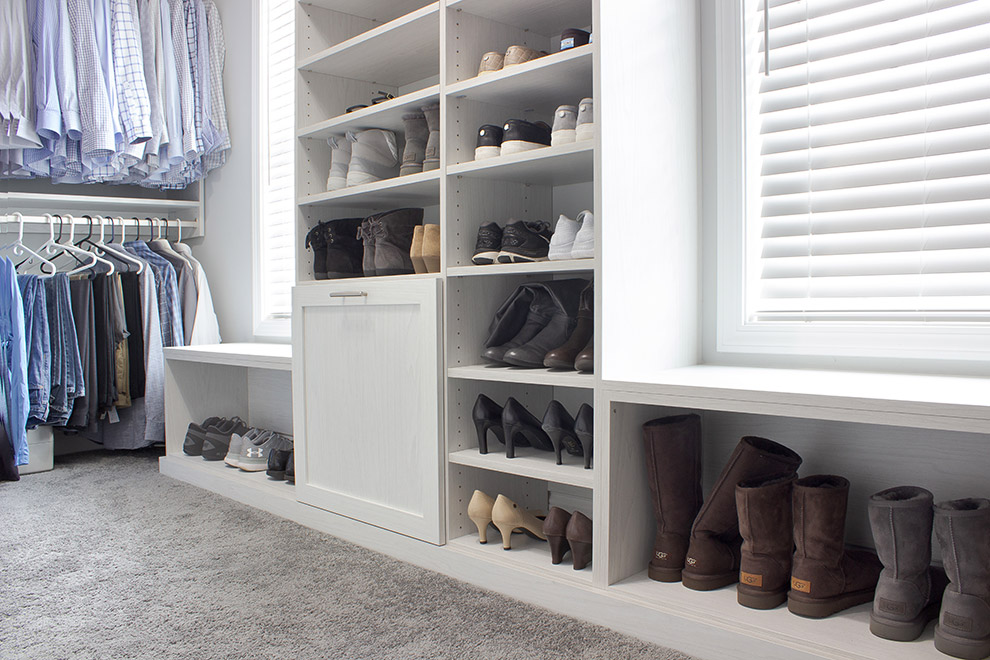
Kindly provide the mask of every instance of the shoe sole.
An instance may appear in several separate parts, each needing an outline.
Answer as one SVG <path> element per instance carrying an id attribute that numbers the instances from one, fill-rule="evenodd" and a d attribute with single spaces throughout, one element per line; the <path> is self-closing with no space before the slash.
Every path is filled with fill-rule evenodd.
<path id="1" fill-rule="evenodd" d="M 694 575 L 685 570 L 682 573 L 682 582 L 684 586 L 696 591 L 709 591 L 721 588 L 737 582 L 739 576 L 738 571 L 716 575 Z"/>
<path id="2" fill-rule="evenodd" d="M 681 582 L 682 578 L 682 568 L 661 568 L 652 566 L 648 566 L 648 577 L 652 580 L 667 583 L 672 583 Z"/>
<path id="3" fill-rule="evenodd" d="M 990 636 L 978 639 L 966 639 L 946 632 L 940 623 L 935 626 L 934 645 L 941 653 L 966 660 L 980 660 L 990 655 Z"/>
<path id="4" fill-rule="evenodd" d="M 787 602 L 788 609 L 791 613 L 808 618 L 824 618 L 838 612 L 873 600 L 875 593 L 875 588 L 870 588 L 829 598 L 819 599 L 813 599 L 793 590 L 788 591 Z"/>
<path id="5" fill-rule="evenodd" d="M 421 173 L 423 172 L 423 164 L 412 164 L 405 166 L 400 167 L 399 176 L 407 176 L 412 174 Z"/>
<path id="6" fill-rule="evenodd" d="M 575 130 L 575 137 L 576 141 L 590 140 L 594 138 L 595 132 L 595 123 L 578 124 Z"/>
<path id="7" fill-rule="evenodd" d="M 551 133 L 551 146 L 556 146 L 573 143 L 576 141 L 576 129 L 560 129 Z"/>
<path id="8" fill-rule="evenodd" d="M 574 258 L 572 252 L 572 245 L 567 245 L 556 249 L 552 246 L 548 254 L 548 260 L 555 261 L 568 260 Z"/>
<path id="9" fill-rule="evenodd" d="M 875 636 L 894 641 L 912 641 L 920 637 L 929 622 L 939 616 L 939 603 L 931 603 L 916 617 L 909 621 L 899 621 L 885 618 L 877 615 L 875 611 L 870 614 L 870 631 Z"/>
<path id="10" fill-rule="evenodd" d="M 547 261 L 549 260 L 547 256 L 539 257 L 534 257 L 503 251 L 498 252 L 497 261 L 500 263 L 527 263 Z"/>
<path id="11" fill-rule="evenodd" d="M 489 265 L 493 263 L 497 260 L 500 251 L 488 251 L 486 252 L 482 252 L 477 254 L 472 257 L 472 262 L 477 265 Z"/>
<path id="12" fill-rule="evenodd" d="M 501 155 L 501 148 L 498 146 L 483 146 L 475 148 L 475 160 L 480 160 L 497 157 Z"/>
<path id="13" fill-rule="evenodd" d="M 347 187 L 351 187 L 373 183 L 380 181 L 381 179 L 375 175 L 359 172 L 349 172 L 347 179 L 346 178 Z"/>
<path id="14" fill-rule="evenodd" d="M 513 140 L 509 141 L 504 141 L 501 146 L 501 155 L 509 155 L 548 147 L 549 145 L 518 140 Z"/>
<path id="15" fill-rule="evenodd" d="M 333 191 L 343 189 L 347 187 L 347 178 L 342 178 L 335 177 L 330 179 L 329 178 L 327 191 Z"/>
<path id="16" fill-rule="evenodd" d="M 285 471 L 278 471 L 266 470 L 266 474 L 271 478 L 277 480 L 285 480 Z"/>
<path id="17" fill-rule="evenodd" d="M 239 463 L 238 467 L 242 470 L 246 472 L 259 472 L 267 470 L 267 457 L 264 463 L 259 464 L 249 463 Z"/>
<path id="18" fill-rule="evenodd" d="M 754 590 L 742 584 L 737 584 L 737 602 L 741 605 L 752 609 L 763 610 L 767 610 L 776 608 L 785 603 L 787 599 L 787 590 L 786 588 L 776 592 L 769 592 L 758 590 Z"/>
<path id="19" fill-rule="evenodd" d="M 594 258 L 594 247 L 593 244 L 590 248 L 586 247 L 574 248 L 572 249 L 570 258 L 575 259 Z"/>

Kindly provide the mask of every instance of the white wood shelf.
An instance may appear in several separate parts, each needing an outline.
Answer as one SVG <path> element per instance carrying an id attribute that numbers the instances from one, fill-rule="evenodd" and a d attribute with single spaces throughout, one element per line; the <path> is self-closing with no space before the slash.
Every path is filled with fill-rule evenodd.
<path id="1" fill-rule="evenodd" d="M 301 4 L 308 4 L 343 13 L 361 17 L 376 21 L 386 22 L 414 11 L 423 7 L 429 3 L 424 0 L 300 0 Z"/>
<path id="2" fill-rule="evenodd" d="M 425 279 L 435 279 L 440 277 L 440 273 L 422 273 L 418 274 L 376 276 L 368 277 L 358 276 L 350 278 L 344 278 L 321 280 L 303 280 L 298 282 L 298 286 L 307 286 L 322 285 L 336 283 L 352 283 L 359 286 L 362 283 L 386 281 L 392 282 Z"/>
<path id="3" fill-rule="evenodd" d="M 538 3 L 531 0 L 502 0 L 495 2 L 488 0 L 450 0 L 446 3 L 448 8 L 461 11 L 547 36 L 559 35 L 566 28 L 587 28 L 592 22 L 592 0 L 544 0 Z"/>
<path id="4" fill-rule="evenodd" d="M 292 367 L 292 346 L 287 344 L 249 343 L 232 343 L 228 344 L 170 347 L 164 349 L 165 359 L 193 362 L 203 364 L 210 364 L 290 371 Z"/>
<path id="5" fill-rule="evenodd" d="M 664 371 L 657 375 L 660 382 L 650 384 L 606 381 L 603 385 L 609 390 L 612 400 L 634 403 L 653 403 L 715 410 L 900 426 L 982 433 L 990 433 L 990 379 L 977 378 L 871 373 L 776 369 L 700 365 Z"/>
<path id="6" fill-rule="evenodd" d="M 577 272 L 592 271 L 596 265 L 596 259 L 573 259 L 568 260 L 505 264 L 500 263 L 485 265 L 455 266 L 447 267 L 447 275 L 451 277 L 486 276 L 495 275 L 514 275 Z"/>
<path id="7" fill-rule="evenodd" d="M 440 169 L 432 171 L 412 174 L 347 188 L 304 196 L 296 201 L 301 206 L 341 207 L 356 208 L 379 208 L 385 206 L 431 206 L 439 204 L 440 182 Z"/>
<path id="8" fill-rule="evenodd" d="M 797 653 L 811 653 L 819 657 L 861 660 L 887 658 L 902 660 L 929 660 L 948 657 L 939 653 L 933 646 L 933 626 L 929 626 L 920 639 L 913 642 L 893 642 L 872 635 L 869 630 L 869 613 L 873 604 L 864 604 L 821 620 L 808 619 L 791 614 L 784 605 L 768 612 L 750 609 L 737 604 L 735 585 L 708 592 L 699 592 L 688 589 L 679 583 L 662 583 L 648 579 L 645 571 L 609 587 L 609 591 L 653 610 L 663 616 L 672 616 L 736 631 L 740 634 L 792 648 Z"/>
<path id="9" fill-rule="evenodd" d="M 190 482 L 218 493 L 227 494 L 231 489 L 248 490 L 262 497 L 291 502 L 296 502 L 295 485 L 282 480 L 271 479 L 265 472 L 248 472 L 232 467 L 221 461 L 207 461 L 198 456 L 182 455 L 166 455 L 159 459 L 161 473 L 185 481 Z"/>
<path id="10" fill-rule="evenodd" d="M 561 146 L 550 146 L 520 153 L 461 163 L 447 168 L 447 175 L 471 178 L 483 178 L 540 185 L 559 186 L 592 181 L 594 176 L 594 140 L 585 140 Z"/>
<path id="11" fill-rule="evenodd" d="M 401 87 L 439 74 L 439 3 L 435 2 L 380 26 L 303 59 L 297 64 L 300 70 L 372 82 L 393 87 Z"/>
<path id="12" fill-rule="evenodd" d="M 562 465 L 556 465 L 554 453 L 541 451 L 530 447 L 516 447 L 514 459 L 506 458 L 503 445 L 489 441 L 489 454 L 480 454 L 476 448 L 453 452 L 448 456 L 451 463 L 537 479 L 555 483 L 571 485 L 590 489 L 594 488 L 594 470 L 583 468 L 584 458 L 572 456 L 562 451 Z"/>
<path id="13" fill-rule="evenodd" d="M 457 379 L 526 384 L 560 387 L 593 388 L 596 382 L 594 374 L 571 371 L 541 368 L 528 368 L 494 365 L 474 365 L 448 368 L 448 377 Z"/>
<path id="14" fill-rule="evenodd" d="M 449 541 L 448 545 L 452 550 L 479 558 L 485 561 L 535 574 L 557 581 L 576 583 L 590 587 L 592 583 L 592 564 L 580 571 L 574 571 L 570 553 L 561 564 L 553 565 L 548 544 L 523 534 L 514 534 L 512 540 L 512 549 L 507 551 L 502 548 L 501 537 L 497 531 L 489 527 L 487 544 L 479 544 L 477 534 L 459 537 Z"/>
<path id="15" fill-rule="evenodd" d="M 391 130 L 397 132 L 404 133 L 403 115 L 412 112 L 420 111 L 421 107 L 439 99 L 439 85 L 435 85 L 385 102 L 300 128 L 297 133 L 298 138 L 315 139 L 326 139 L 333 135 L 342 135 L 348 131 L 376 128 Z"/>
<path id="16" fill-rule="evenodd" d="M 551 103 L 555 106 L 566 104 L 577 105 L 582 98 L 592 96 L 594 44 L 589 44 L 546 56 L 521 64 L 508 67 L 496 72 L 483 75 L 450 85 L 446 89 L 447 96 L 503 106 L 538 103 Z"/>

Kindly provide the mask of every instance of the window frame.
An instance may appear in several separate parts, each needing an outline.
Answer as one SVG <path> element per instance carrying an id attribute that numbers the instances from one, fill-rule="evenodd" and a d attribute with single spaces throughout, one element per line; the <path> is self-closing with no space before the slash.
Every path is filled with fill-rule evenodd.
<path id="1" fill-rule="evenodd" d="M 252 227 L 253 315 L 254 337 L 279 341 L 291 340 L 291 310 L 288 316 L 270 313 L 266 296 L 263 214 L 269 172 L 268 131 L 268 95 L 264 92 L 268 84 L 268 0 L 252 3 L 254 33 L 258 44 L 254 58 L 255 70 L 252 76 L 252 97 L 259 101 L 252 105 L 252 179 L 254 183 L 254 193 L 252 197 Z M 293 255 L 298 252 L 294 246 Z"/>
<path id="2" fill-rule="evenodd" d="M 707 108 L 703 108 L 703 143 L 708 143 L 704 155 L 715 159 L 714 165 L 703 168 L 703 198 L 708 254 L 712 248 L 716 257 L 705 262 L 707 293 L 716 299 L 708 306 L 705 320 L 707 362 L 801 367 L 825 365 L 873 369 L 962 372 L 973 371 L 965 362 L 983 363 L 976 370 L 984 373 L 990 358 L 990 324 L 976 322 L 947 324 L 887 321 L 882 324 L 863 322 L 751 321 L 747 319 L 746 287 L 750 285 L 754 264 L 748 253 L 747 232 L 753 225 L 747 222 L 746 137 L 743 3 L 710 0 L 705 6 L 702 34 L 702 84 Z"/>

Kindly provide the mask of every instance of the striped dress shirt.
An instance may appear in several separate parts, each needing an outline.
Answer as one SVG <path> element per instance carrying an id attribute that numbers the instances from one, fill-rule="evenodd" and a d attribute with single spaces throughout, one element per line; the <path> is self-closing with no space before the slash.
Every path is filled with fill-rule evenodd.
<path id="1" fill-rule="evenodd" d="M 220 14 L 213 0 L 203 0 L 207 15 L 207 25 L 209 34 L 211 114 L 210 120 L 217 140 L 214 150 L 204 158 L 204 167 L 209 171 L 224 164 L 231 145 L 227 121 L 225 99 L 223 87 L 223 72 L 225 64 L 225 39 Z"/>
<path id="2" fill-rule="evenodd" d="M 103 78 L 96 38 L 92 0 L 68 0 L 68 13 L 76 61 L 77 83 L 80 105 L 82 129 L 81 140 L 81 154 L 83 158 L 104 162 L 112 157 L 116 147 L 106 84 Z"/>
<path id="3" fill-rule="evenodd" d="M 144 143 L 152 138 L 150 101 L 145 78 L 142 43 L 137 25 L 137 18 L 130 0 L 111 0 L 111 30 L 113 50 L 113 66 L 120 108 L 125 144 L 132 145 Z M 139 154 L 138 161 L 143 154 L 143 147 L 136 151 L 127 151 L 132 155 Z"/>

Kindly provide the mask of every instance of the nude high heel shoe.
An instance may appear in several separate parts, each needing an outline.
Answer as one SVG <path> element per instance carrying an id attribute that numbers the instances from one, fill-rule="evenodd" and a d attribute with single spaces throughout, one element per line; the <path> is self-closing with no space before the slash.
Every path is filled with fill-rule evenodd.
<path id="1" fill-rule="evenodd" d="M 523 509 L 503 495 L 499 494 L 492 509 L 491 516 L 492 521 L 501 534 L 503 542 L 503 549 L 511 550 L 511 535 L 514 530 L 521 529 L 529 535 L 541 540 L 546 540 L 543 530 L 543 521 L 532 513 Z"/>
<path id="2" fill-rule="evenodd" d="M 475 490 L 469 503 L 467 512 L 469 517 L 476 526 L 478 530 L 480 544 L 486 544 L 488 526 L 492 523 L 495 500 L 485 493 L 479 490 Z"/>

